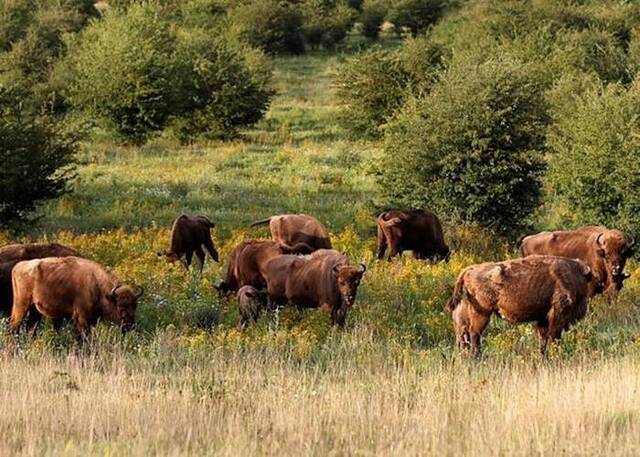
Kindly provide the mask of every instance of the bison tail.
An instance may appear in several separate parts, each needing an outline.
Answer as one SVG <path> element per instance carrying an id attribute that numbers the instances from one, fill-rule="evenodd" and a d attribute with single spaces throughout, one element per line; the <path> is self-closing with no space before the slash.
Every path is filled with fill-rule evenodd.
<path id="1" fill-rule="evenodd" d="M 257 226 L 269 224 L 271 220 L 271 217 L 251 223 L 249 227 L 255 227 Z"/>
<path id="2" fill-rule="evenodd" d="M 518 251 L 519 250 L 522 255 L 522 256 L 526 256 L 526 254 L 523 245 L 524 240 L 530 235 L 526 234 L 522 236 L 521 236 L 516 243 L 516 247 Z"/>
<path id="3" fill-rule="evenodd" d="M 463 298 L 464 292 L 464 272 L 459 276 L 454 288 L 453 294 L 447 304 L 447 308 L 451 311 L 454 311 Z"/>

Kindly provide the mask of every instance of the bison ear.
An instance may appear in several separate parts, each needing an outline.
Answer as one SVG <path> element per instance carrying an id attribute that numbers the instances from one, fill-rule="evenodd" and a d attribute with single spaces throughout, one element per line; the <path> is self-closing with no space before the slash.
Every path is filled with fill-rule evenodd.
<path id="1" fill-rule="evenodd" d="M 136 300 L 137 299 L 141 297 L 144 293 L 144 288 L 143 288 L 139 286 L 135 287 L 137 288 L 135 295 Z"/>
<path id="2" fill-rule="evenodd" d="M 113 287 L 113 288 L 107 296 L 107 297 L 111 302 L 115 303 L 117 299 L 117 290 L 120 286 L 121 285 L 117 285 Z"/>
<path id="3" fill-rule="evenodd" d="M 365 264 L 364 263 L 360 263 L 359 266 L 360 267 L 359 271 L 362 275 L 363 274 L 366 272 L 367 268 Z"/>
<path id="4" fill-rule="evenodd" d="M 335 265 L 332 269 L 332 271 L 336 274 L 338 274 L 340 270 L 342 267 L 342 265 L 339 264 Z"/>

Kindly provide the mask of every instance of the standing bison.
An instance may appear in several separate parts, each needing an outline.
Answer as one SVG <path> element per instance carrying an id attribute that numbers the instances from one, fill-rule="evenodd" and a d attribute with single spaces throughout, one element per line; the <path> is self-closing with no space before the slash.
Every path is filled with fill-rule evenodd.
<path id="1" fill-rule="evenodd" d="M 183 261 L 186 269 L 188 270 L 191 264 L 194 252 L 200 263 L 200 273 L 202 273 L 204 266 L 206 256 L 203 247 L 208 251 L 214 261 L 219 262 L 219 256 L 214 246 L 210 230 L 216 225 L 204 216 L 194 216 L 180 215 L 174 222 L 171 233 L 171 239 L 170 246 L 168 250 L 158 252 L 157 255 L 166 257 L 167 261 L 172 263 L 185 257 Z"/>
<path id="2" fill-rule="evenodd" d="M 221 283 L 216 288 L 220 293 L 236 292 L 242 287 L 246 285 L 252 286 L 258 289 L 262 289 L 266 288 L 266 282 L 264 278 L 264 268 L 267 262 L 278 255 L 289 254 L 302 254 L 308 252 L 303 247 L 302 252 L 296 252 L 288 247 L 274 241 L 267 241 L 249 240 L 241 243 L 233 249 L 230 255 L 225 276 Z"/>
<path id="3" fill-rule="evenodd" d="M 347 257 L 334 250 L 319 250 L 308 256 L 283 255 L 275 257 L 266 264 L 265 273 L 269 298 L 276 305 L 286 305 L 289 301 L 300 308 L 323 308 L 331 314 L 332 325 L 344 325 L 348 309 L 352 306 L 355 301 L 358 286 L 366 269 L 364 263 L 356 266 L 350 264 Z"/>
<path id="4" fill-rule="evenodd" d="M 377 217 L 377 258 L 382 260 L 388 248 L 389 252 L 389 260 L 396 256 L 401 255 L 406 250 L 412 250 L 415 258 L 436 260 L 440 259 L 448 260 L 450 253 L 449 247 L 445 243 L 441 223 L 435 214 L 427 210 L 418 209 L 409 211 L 395 210 L 386 211 Z"/>
<path id="5" fill-rule="evenodd" d="M 484 263 L 466 268 L 458 277 L 453 294 L 447 306 L 452 313 L 457 343 L 460 348 L 471 348 L 477 355 L 480 351 L 481 337 L 490 320 L 492 314 L 496 313 L 511 323 L 534 322 L 540 337 L 540 350 L 544 355 L 549 338 L 555 340 L 559 339 L 563 331 L 586 314 L 588 300 L 591 294 L 591 286 L 592 272 L 588 265 L 580 260 L 551 256 L 534 255 L 524 258 L 495 263 Z"/>
<path id="6" fill-rule="evenodd" d="M 622 288 L 623 282 L 629 275 L 623 272 L 628 257 L 632 256 L 634 242 L 628 240 L 623 233 L 617 230 L 611 230 L 604 227 L 588 226 L 576 230 L 566 231 L 544 232 L 523 238 L 520 247 L 523 256 L 535 254 L 560 256 L 579 259 L 585 262 L 591 269 L 593 273 L 593 282 L 598 284 L 596 289 L 615 294 Z"/>
<path id="7" fill-rule="evenodd" d="M 92 328 L 102 316 L 116 323 L 125 331 L 134 326 L 137 301 L 144 291 L 140 288 L 122 284 L 116 276 L 95 262 L 77 257 L 68 257 L 60 258 L 54 257 L 20 262 L 13 268 L 12 279 L 14 298 L 10 322 L 10 330 L 15 333 L 19 330 L 21 323 L 30 311 L 35 309 L 44 317 L 55 320 L 67 318 L 73 321 L 77 338 L 82 342 L 88 338 Z"/>
<path id="8" fill-rule="evenodd" d="M 320 249 L 331 249 L 332 247 L 328 231 L 317 219 L 311 216 L 303 214 L 289 214 L 273 216 L 263 220 L 252 223 L 251 227 L 268 224 L 270 228 L 272 239 L 291 251 L 308 254 Z"/>

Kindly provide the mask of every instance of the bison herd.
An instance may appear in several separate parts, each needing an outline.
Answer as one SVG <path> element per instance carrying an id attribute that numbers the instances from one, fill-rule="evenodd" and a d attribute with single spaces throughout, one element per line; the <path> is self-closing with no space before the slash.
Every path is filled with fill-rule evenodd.
<path id="1" fill-rule="evenodd" d="M 619 231 L 591 226 L 569 231 L 545 232 L 523 238 L 520 243 L 521 258 L 470 266 L 459 274 L 447 307 L 451 311 L 458 348 L 480 353 L 482 335 L 494 313 L 512 323 L 534 322 L 540 338 L 540 349 L 544 354 L 549 340 L 557 340 L 563 331 L 586 314 L 589 299 L 600 292 L 617 293 L 629 275 L 624 272 L 626 261 L 633 254 L 634 242 Z M 275 215 L 250 226 L 269 225 L 273 241 L 246 240 L 231 251 L 221 283 L 215 287 L 221 295 L 236 294 L 242 327 L 254 321 L 266 310 L 289 305 L 301 308 L 323 308 L 334 325 L 344 325 L 348 310 L 354 305 L 358 287 L 366 270 L 365 264 L 353 264 L 347 256 L 333 249 L 328 231 L 316 218 L 303 214 Z M 72 249 L 56 243 L 10 245 L 0 248 L 0 312 L 10 316 L 9 329 L 16 334 L 24 323 L 30 333 L 34 334 L 43 317 L 52 320 L 56 330 L 64 320 L 71 320 L 79 342 L 85 341 L 98 320 L 102 318 L 115 322 L 124 332 L 134 325 L 137 302 L 144 292 L 141 287 L 124 284 L 111 272 Z M 415 258 L 448 261 L 450 254 L 438 217 L 429 210 L 388 210 L 377 218 L 377 259 L 383 259 L 387 250 L 389 260 L 407 250 L 412 251 Z M 216 226 L 206 217 L 181 215 L 173 224 L 169 249 L 158 253 L 170 262 L 181 261 L 188 270 L 195 253 L 202 273 L 207 251 L 216 263 L 219 257 L 211 236 L 211 229 Z"/>

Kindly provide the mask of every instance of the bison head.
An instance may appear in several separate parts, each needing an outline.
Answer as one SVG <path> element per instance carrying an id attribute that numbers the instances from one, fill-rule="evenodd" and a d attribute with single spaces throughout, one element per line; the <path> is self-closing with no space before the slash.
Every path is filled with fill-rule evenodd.
<path id="1" fill-rule="evenodd" d="M 110 318 L 115 322 L 119 324 L 123 332 L 131 329 L 135 323 L 135 316 L 137 305 L 137 301 L 142 295 L 144 291 L 141 287 L 133 287 L 126 285 L 116 285 L 109 293 L 108 298 L 113 306 Z"/>
<path id="2" fill-rule="evenodd" d="M 627 242 L 623 234 L 617 231 L 612 230 L 607 232 L 601 232 L 596 239 L 596 249 L 599 256 L 603 258 L 610 273 L 612 277 L 618 277 L 622 275 L 624 270 L 627 258 L 633 253 L 633 242 Z"/>
<path id="3" fill-rule="evenodd" d="M 176 254 L 176 253 L 169 250 L 165 250 L 167 251 L 158 251 L 156 254 L 157 256 L 166 258 L 167 262 L 172 263 L 176 262 L 176 261 L 180 260 L 180 256 Z"/>
<path id="4" fill-rule="evenodd" d="M 366 270 L 366 266 L 362 263 L 357 266 L 341 264 L 334 266 L 333 270 L 336 276 L 338 288 L 343 304 L 348 308 L 352 306 L 355 301 L 357 290 L 362 277 Z"/>

